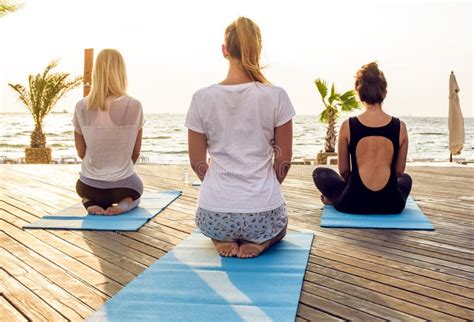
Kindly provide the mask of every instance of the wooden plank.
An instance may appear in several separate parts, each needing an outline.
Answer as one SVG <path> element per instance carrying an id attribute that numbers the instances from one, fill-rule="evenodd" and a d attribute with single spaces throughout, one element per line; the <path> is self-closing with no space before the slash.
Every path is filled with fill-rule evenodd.
<path id="1" fill-rule="evenodd" d="M 406 270 L 400 269 L 406 266 L 398 266 L 397 269 L 390 266 L 382 265 L 380 262 L 380 257 L 378 262 L 367 261 L 367 256 L 366 254 L 362 260 L 355 257 L 350 257 L 345 254 L 341 255 L 324 249 L 318 248 L 317 251 L 311 253 L 319 258 L 323 258 L 332 262 L 334 261 L 351 265 L 367 271 L 380 273 L 416 284 L 428 286 L 432 288 L 445 291 L 466 298 L 474 299 L 474 293 L 473 289 L 453 284 L 440 280 L 426 277 L 420 274 L 416 274 Z M 466 280 L 461 280 L 460 284 L 468 284 Z M 320 262 L 317 258 L 316 261 Z"/>
<path id="2" fill-rule="evenodd" d="M 452 280 L 454 284 L 459 278 L 472 280 L 473 278 L 472 273 L 455 269 L 453 268 L 440 266 L 438 263 L 433 263 L 429 261 L 424 261 L 423 258 L 419 259 L 415 259 L 409 254 L 403 254 L 401 253 L 395 254 L 381 247 L 367 246 L 361 243 L 346 243 L 332 239 L 330 234 L 325 234 L 323 238 L 320 231 L 318 235 L 319 236 L 318 243 L 328 249 L 338 247 L 342 247 L 351 252 L 362 254 L 366 253 L 373 256 L 385 258 L 415 267 L 441 273 L 449 279 L 453 276 Z M 467 281 L 462 281 L 461 287 Z M 324 237 L 328 237 L 325 241 Z"/>
<path id="3" fill-rule="evenodd" d="M 3 268 L 0 268 L 0 291 L 7 300 L 25 316 L 29 319 L 34 320 L 59 321 L 66 321 L 65 317 L 63 316 L 46 303 L 7 273 Z"/>
<path id="4" fill-rule="evenodd" d="M 22 262 L 27 264 L 40 274 L 60 287 L 91 308 L 96 309 L 102 305 L 106 301 L 108 297 L 101 292 L 73 276 L 71 272 L 60 267 L 53 262 L 42 256 L 31 250 L 26 247 L 5 234 L 4 232 L 0 232 L 0 241 L 2 246 Z"/>
<path id="5" fill-rule="evenodd" d="M 370 320 L 375 319 L 407 320 L 426 319 L 451 320 L 470 318 L 474 287 L 473 282 L 474 234 L 472 212 L 474 201 L 468 198 L 467 192 L 474 181 L 474 170 L 408 168 L 415 181 L 413 193 L 424 210 L 437 227 L 435 232 L 409 232 L 366 230 L 327 230 L 319 227 L 322 206 L 311 179 L 312 167 L 298 166 L 292 168 L 283 186 L 290 218 L 290 228 L 297 231 L 313 231 L 317 237 L 312 249 L 297 320 L 316 320 L 349 319 Z M 63 283 L 59 287 L 72 295 L 75 287 L 102 295 L 103 299 L 93 301 L 80 297 L 80 304 L 96 309 L 107 296 L 100 287 L 85 281 L 81 272 L 65 270 L 73 263 L 55 263 L 56 258 L 43 250 L 50 247 L 97 272 L 99 277 L 120 280 L 117 290 L 127 280 L 121 280 L 123 270 L 135 275 L 176 245 L 194 229 L 194 214 L 199 189 L 182 183 L 182 172 L 184 168 L 195 178 L 188 166 L 140 165 L 138 169 L 147 189 L 182 189 L 184 195 L 137 233 L 89 232 L 56 232 L 26 233 L 32 236 L 33 241 L 14 230 L 15 236 L 7 235 L 6 251 L 20 261 L 29 260 L 28 264 L 40 276 L 31 278 L 33 294 L 42 282 L 35 279 L 53 280 L 51 270 L 66 274 L 78 282 L 74 287 Z M 78 169 L 78 165 L 38 166 L 0 166 L 1 175 L 7 177 L 0 186 L 0 208 L 4 208 L 8 214 L 0 213 L 18 229 L 22 222 L 34 220 L 44 213 L 52 213 L 77 201 L 74 189 Z M 104 273 L 94 260 L 111 266 Z M 40 247 L 30 245 L 35 239 L 39 241 Z M 454 184 L 445 185 L 450 179 Z"/>
<path id="6" fill-rule="evenodd" d="M 422 320 L 412 315 L 406 314 L 385 306 L 384 303 L 374 303 L 374 301 L 364 299 L 357 297 L 357 293 L 351 294 L 344 293 L 327 287 L 321 284 L 317 285 L 305 278 L 303 289 L 307 292 L 335 303 L 373 315 L 379 317 L 392 321 L 396 320 L 400 321 L 404 320 L 417 321 L 422 321 Z"/>
<path id="7" fill-rule="evenodd" d="M 402 301 L 418 305 L 417 309 L 419 313 L 411 312 L 406 308 L 402 311 L 410 314 L 424 318 L 432 319 L 451 320 L 460 320 L 468 318 L 471 316 L 468 310 L 464 308 L 455 306 L 438 300 L 398 288 L 394 286 L 373 280 L 353 275 L 349 273 L 322 266 L 312 263 L 308 264 L 308 271 L 322 275 L 361 287 L 375 292 L 384 294 Z"/>
<path id="8" fill-rule="evenodd" d="M 56 247 L 57 249 L 74 257 L 80 257 L 83 259 L 92 259 L 95 263 L 95 256 L 104 260 L 103 262 L 106 267 L 101 268 L 110 268 L 108 262 L 119 267 L 127 272 L 123 272 L 124 283 L 128 282 L 127 278 L 130 274 L 128 272 L 133 273 L 132 278 L 144 270 L 146 266 L 140 264 L 128 258 L 129 254 L 129 249 L 117 247 L 123 251 L 119 253 L 111 250 L 104 246 L 112 242 L 102 240 L 101 245 L 83 238 L 79 233 L 72 233 L 69 231 L 47 231 L 40 230 L 32 232 L 34 235 L 39 237 L 44 241 L 50 240 L 49 244 Z M 10 206 L 6 206 L 2 208 L 9 212 L 8 221 L 20 228 L 25 224 L 37 218 L 22 211 L 16 211 Z M 93 262 L 91 267 L 97 267 Z M 83 251 L 88 253 L 87 255 Z"/>
<path id="9" fill-rule="evenodd" d="M 298 307 L 297 316 L 297 322 L 300 318 L 301 320 L 312 321 L 344 321 L 343 319 L 335 317 L 336 316 L 331 315 L 320 310 L 314 309 L 314 308 L 301 303 L 300 303 Z"/>
<path id="10" fill-rule="evenodd" d="M 458 314 L 462 317 L 467 317 L 474 316 L 474 310 L 468 308 L 474 308 L 474 300 L 465 297 L 435 289 L 417 283 L 407 282 L 403 280 L 385 275 L 381 273 L 370 271 L 342 263 L 328 260 L 320 257 L 312 256 L 310 259 L 310 263 L 315 263 L 322 266 L 335 270 L 378 282 L 411 292 L 411 293 L 429 297 L 429 301 L 432 307 L 454 315 Z M 422 299 L 416 303 L 423 303 Z"/>
<path id="11" fill-rule="evenodd" d="M 381 307 L 385 307 L 391 312 L 387 315 L 395 317 L 404 315 L 409 316 L 413 316 L 413 319 L 419 318 L 423 319 L 424 316 L 430 316 L 431 310 L 425 308 L 415 304 L 390 296 L 390 294 L 386 294 L 365 288 L 365 286 L 352 283 L 351 279 L 341 280 L 326 276 L 317 272 L 311 271 L 307 271 L 305 277 L 306 280 L 312 288 L 316 289 L 320 287 L 333 290 L 339 293 L 344 294 L 349 297 L 351 302 L 354 303 L 354 301 L 361 300 L 372 303 Z M 411 320 L 412 318 L 408 319 L 404 318 L 401 320 Z M 343 302 L 343 299 L 338 300 Z"/>
<path id="12" fill-rule="evenodd" d="M 383 321 L 383 318 L 377 317 L 363 312 L 325 299 L 317 296 L 313 294 L 306 292 L 305 287 L 303 287 L 303 291 L 301 295 L 300 302 L 310 307 L 313 307 L 324 312 L 328 314 L 344 320 L 359 321 Z"/>
<path id="13" fill-rule="evenodd" d="M 122 261 L 117 256 L 100 247 L 96 247 L 95 243 L 91 243 L 87 246 L 90 252 L 88 252 L 44 230 L 28 230 L 27 234 L 32 236 L 51 247 L 55 249 L 54 251 L 65 259 L 69 260 L 71 262 L 78 262 L 84 265 L 84 271 L 92 272 L 90 271 L 93 270 L 97 273 L 101 273 L 106 276 L 110 280 L 124 285 L 131 281 L 137 275 L 115 265 L 107 260 L 100 259 L 102 257 L 112 257 L 116 261 Z M 0 213 L 0 218 L 6 221 L 20 229 L 27 222 L 21 220 L 7 212 Z M 127 260 L 123 258 L 122 262 L 126 262 Z M 15 230 L 9 229 L 10 233 Z M 140 272 L 144 270 L 141 268 Z"/>
<path id="14" fill-rule="evenodd" d="M 4 321 L 18 321 L 23 322 L 23 321 L 27 322 L 28 321 L 25 316 L 24 316 L 12 305 L 8 302 L 2 294 L 0 294 L 0 319 Z"/>
<path id="15" fill-rule="evenodd" d="M 70 294 L 58 286 L 54 280 L 49 280 L 37 272 L 30 266 L 20 260 L 4 249 L 0 247 L 0 266 L 10 275 L 43 300 L 68 319 L 75 321 L 81 321 L 93 313 L 92 309 Z"/>
<path id="16" fill-rule="evenodd" d="M 97 271 L 87 266 L 77 259 L 68 256 L 64 256 L 65 254 L 32 235 L 21 230 L 8 223 L 2 219 L 0 222 L 0 227 L 7 235 L 39 254 L 40 254 L 64 269 L 70 272 L 74 276 L 85 284 L 90 285 L 110 296 L 114 295 L 116 293 L 122 288 L 121 284 L 111 279 Z M 1 211 L 0 213 L 0 219 L 4 215 Z"/>

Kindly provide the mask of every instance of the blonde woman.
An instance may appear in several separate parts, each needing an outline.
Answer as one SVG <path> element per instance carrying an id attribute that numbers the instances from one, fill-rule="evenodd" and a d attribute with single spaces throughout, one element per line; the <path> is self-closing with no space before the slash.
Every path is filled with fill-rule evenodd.
<path id="1" fill-rule="evenodd" d="M 211 238 L 221 256 L 236 256 L 242 258 L 256 257 L 285 236 L 288 218 L 283 196 L 280 187 L 290 167 L 292 152 L 292 122 L 295 112 L 288 96 L 282 88 L 270 84 L 262 73 L 259 61 L 261 49 L 261 35 L 258 26 L 249 18 L 241 17 L 228 26 L 225 32 L 225 43 L 222 47 L 222 54 L 229 61 L 228 75 L 223 81 L 200 90 L 194 94 L 186 119 L 190 160 L 191 166 L 202 181 L 196 218 L 196 223 L 203 234 Z M 210 153 L 211 163 L 207 163 L 206 153 Z"/>
<path id="2" fill-rule="evenodd" d="M 82 161 L 80 177 L 76 185 L 76 191 L 81 198 L 84 206 L 90 214 L 103 215 L 117 215 L 130 210 L 138 206 L 143 189 L 142 181 L 135 172 L 134 165 L 138 158 L 140 153 L 144 120 L 141 103 L 126 94 L 127 80 L 125 64 L 121 54 L 115 49 L 105 49 L 100 52 L 96 59 L 94 68 L 92 89 L 89 95 L 77 103 L 73 120 L 74 128 L 75 143 L 78 154 Z"/>

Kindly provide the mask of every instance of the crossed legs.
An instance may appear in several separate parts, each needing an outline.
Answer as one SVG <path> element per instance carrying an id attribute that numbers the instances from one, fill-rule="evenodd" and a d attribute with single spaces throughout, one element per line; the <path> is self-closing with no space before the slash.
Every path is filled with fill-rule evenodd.
<path id="1" fill-rule="evenodd" d="M 337 200 L 344 190 L 346 186 L 346 181 L 335 171 L 329 168 L 319 167 L 314 170 L 313 175 L 313 180 L 318 190 L 322 193 L 321 200 L 324 204 L 333 204 Z"/>
<path id="2" fill-rule="evenodd" d="M 317 188 L 322 194 L 321 199 L 324 204 L 332 204 L 341 195 L 344 190 L 346 186 L 346 181 L 335 171 L 329 168 L 319 167 L 314 170 L 313 175 L 313 180 Z M 397 180 L 399 189 L 403 198 L 404 198 L 405 202 L 410 193 L 412 185 L 412 178 L 408 174 L 404 173 Z"/>

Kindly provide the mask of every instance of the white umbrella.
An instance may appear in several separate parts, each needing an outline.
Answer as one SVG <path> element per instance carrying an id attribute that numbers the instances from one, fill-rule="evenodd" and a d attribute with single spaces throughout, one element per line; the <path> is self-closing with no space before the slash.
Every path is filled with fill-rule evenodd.
<path id="1" fill-rule="evenodd" d="M 460 154 L 464 144 L 464 122 L 462 112 L 460 106 L 458 94 L 460 90 L 453 72 L 452 71 L 450 75 L 449 86 L 449 115 L 448 119 L 449 137 L 449 149 L 451 153 L 450 161 L 451 159 L 452 155 L 458 155 Z"/>

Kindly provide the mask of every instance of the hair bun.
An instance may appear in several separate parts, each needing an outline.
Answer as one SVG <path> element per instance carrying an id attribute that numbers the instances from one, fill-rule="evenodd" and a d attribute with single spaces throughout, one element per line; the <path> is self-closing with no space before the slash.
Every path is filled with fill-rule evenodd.
<path id="1" fill-rule="evenodd" d="M 363 83 L 371 84 L 379 82 L 381 78 L 382 74 L 378 67 L 378 65 L 375 61 L 364 66 L 361 70 L 361 79 Z"/>
<path id="2" fill-rule="evenodd" d="M 356 75 L 355 89 L 358 93 L 361 100 L 370 104 L 378 103 L 382 103 L 385 98 L 387 92 L 386 88 L 387 84 L 385 77 L 382 71 L 380 71 L 376 62 L 372 62 L 365 65 L 360 68 Z"/>

